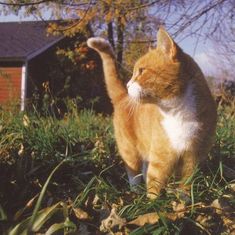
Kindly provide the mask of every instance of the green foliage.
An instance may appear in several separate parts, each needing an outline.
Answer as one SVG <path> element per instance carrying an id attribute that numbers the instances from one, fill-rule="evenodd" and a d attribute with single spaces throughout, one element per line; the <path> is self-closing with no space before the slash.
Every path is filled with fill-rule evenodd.
<path id="1" fill-rule="evenodd" d="M 122 234 L 184 234 L 187 230 L 195 234 L 228 234 L 232 231 L 231 227 L 232 215 L 228 208 L 234 208 L 234 197 L 232 193 L 233 168 L 235 147 L 234 142 L 234 112 L 231 106 L 222 106 L 218 107 L 219 113 L 216 141 L 205 167 L 197 171 L 191 181 L 192 183 L 190 197 L 177 190 L 173 178 L 157 200 L 151 201 L 146 198 L 144 185 L 140 186 L 138 193 L 131 192 L 128 184 L 123 165 L 118 158 L 113 136 L 113 131 L 110 117 L 106 117 L 89 110 L 82 110 L 77 113 L 76 107 L 70 104 L 67 115 L 60 120 L 50 116 L 41 116 L 37 113 L 11 113 L 1 112 L 0 125 L 0 155 L 1 159 L 0 170 L 1 174 L 0 195 L 1 234 L 30 234 L 30 230 L 36 233 L 51 234 L 92 234 L 99 233 L 101 221 L 106 218 L 115 207 L 117 212 L 113 218 L 125 218 L 126 222 L 117 228 L 113 227 L 105 229 L 115 234 L 118 230 Z M 229 206 L 225 207 L 215 204 L 216 200 L 225 201 Z M 145 224 L 140 222 L 147 221 L 147 217 L 149 222 Z M 155 212 L 155 217 L 151 217 Z"/>
<path id="2" fill-rule="evenodd" d="M 227 106 L 229 105 L 224 106 L 220 105 L 218 109 L 219 117 L 219 121 L 217 125 L 216 140 L 216 145 L 217 149 L 216 149 L 219 154 L 220 158 L 224 159 L 225 158 L 230 158 L 234 157 L 235 141 L 235 121 L 234 104 L 231 106 Z"/>

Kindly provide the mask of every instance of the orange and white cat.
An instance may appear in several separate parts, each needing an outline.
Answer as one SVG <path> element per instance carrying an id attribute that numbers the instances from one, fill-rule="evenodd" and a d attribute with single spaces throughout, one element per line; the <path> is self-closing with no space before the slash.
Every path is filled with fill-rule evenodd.
<path id="1" fill-rule="evenodd" d="M 166 183 L 171 175 L 175 174 L 184 180 L 192 174 L 196 166 L 206 158 L 211 146 L 215 131 L 216 125 L 216 106 L 201 70 L 189 55 L 185 54 L 164 29 L 160 27 L 157 37 L 157 47 L 151 50 L 137 61 L 134 67 L 133 76 L 127 84 L 127 90 L 118 78 L 118 74 L 114 54 L 110 44 L 105 40 L 101 38 L 91 38 L 87 40 L 88 46 L 96 50 L 100 55 L 102 59 L 106 85 L 108 93 L 114 107 L 114 113 L 113 120 L 116 140 L 120 154 L 125 164 L 127 171 L 130 184 L 132 186 L 140 183 L 141 179 L 139 175 L 142 172 L 146 181 L 148 197 L 155 198 Z"/>

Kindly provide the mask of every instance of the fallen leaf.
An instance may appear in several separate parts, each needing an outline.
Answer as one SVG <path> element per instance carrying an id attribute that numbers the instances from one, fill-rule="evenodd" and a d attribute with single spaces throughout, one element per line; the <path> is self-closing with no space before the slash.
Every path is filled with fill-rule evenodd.
<path id="1" fill-rule="evenodd" d="M 72 208 L 76 217 L 80 220 L 86 220 L 90 218 L 87 212 L 86 212 L 80 208 Z"/>
<path id="2" fill-rule="evenodd" d="M 111 212 L 109 216 L 105 219 L 101 221 L 100 230 L 102 232 L 106 232 L 111 231 L 111 229 L 117 226 L 118 226 L 119 229 L 123 228 L 122 227 L 126 225 L 126 219 L 120 217 L 117 213 L 117 208 L 113 206 L 113 209 L 112 207 Z"/>
<path id="3" fill-rule="evenodd" d="M 167 188 L 167 193 L 170 194 L 174 194 L 177 198 L 178 200 L 187 205 L 190 205 L 191 203 L 191 199 L 190 195 L 188 191 L 180 188 L 178 189 L 171 188 Z M 184 187 L 187 188 L 189 187 Z"/>
<path id="4" fill-rule="evenodd" d="M 172 203 L 172 207 L 174 212 L 177 212 L 177 217 L 180 218 L 184 217 L 184 215 L 186 211 L 186 207 L 184 203 L 180 202 L 173 201 Z"/>
<path id="5" fill-rule="evenodd" d="M 235 183 L 231 183 L 230 185 L 229 183 L 229 189 L 230 187 L 231 191 L 235 192 Z"/>
<path id="6" fill-rule="evenodd" d="M 158 222 L 159 218 L 158 214 L 155 212 L 151 213 L 149 213 L 142 215 L 140 215 L 135 219 L 127 223 L 130 224 L 140 226 L 142 226 L 146 224 L 156 224 L 154 223 Z"/>
<path id="7" fill-rule="evenodd" d="M 24 154 L 24 146 L 21 142 L 20 148 L 18 152 L 18 154 L 21 158 Z"/>
<path id="8" fill-rule="evenodd" d="M 230 234 L 235 234 L 235 223 L 234 218 L 232 221 L 232 218 L 222 217 L 224 224 L 229 230 L 230 232 Z"/>
<path id="9" fill-rule="evenodd" d="M 26 210 L 32 208 L 35 203 L 36 199 L 38 196 L 38 194 L 36 194 L 33 198 L 29 200 L 23 208 L 16 212 L 16 214 L 14 216 L 13 220 L 16 221 L 19 219 Z"/>
<path id="10" fill-rule="evenodd" d="M 211 215 L 205 214 L 200 214 L 202 215 L 198 215 L 196 218 L 196 222 L 200 223 L 203 227 L 207 228 L 211 227 L 211 223 L 213 222 L 213 219 Z"/>
<path id="11" fill-rule="evenodd" d="M 233 210 L 233 209 L 225 198 L 221 198 L 219 199 L 215 199 L 211 204 L 211 206 L 215 208 L 215 212 L 218 214 L 222 214 L 228 212 L 232 212 Z"/>
<path id="12" fill-rule="evenodd" d="M 27 127 L 30 125 L 30 121 L 27 115 L 25 113 L 23 116 L 23 124 L 26 128 Z"/>
<path id="13" fill-rule="evenodd" d="M 96 193 L 95 195 L 92 202 L 93 207 L 101 206 L 100 205 L 100 199 L 98 195 Z"/>

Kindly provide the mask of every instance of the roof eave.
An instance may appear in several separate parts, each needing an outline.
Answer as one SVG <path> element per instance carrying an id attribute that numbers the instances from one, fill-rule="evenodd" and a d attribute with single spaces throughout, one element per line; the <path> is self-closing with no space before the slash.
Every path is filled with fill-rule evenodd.
<path id="1" fill-rule="evenodd" d="M 66 37 L 64 36 L 62 36 L 58 38 L 50 43 L 49 43 L 43 47 L 31 53 L 26 56 L 22 56 L 16 57 L 18 56 L 14 57 L 15 56 L 9 57 L 1 57 L 0 55 L 0 62 L 20 62 L 24 63 L 30 60 L 39 55 L 54 45 Z"/>
<path id="2" fill-rule="evenodd" d="M 43 47 L 33 52 L 28 55 L 27 56 L 26 60 L 28 61 L 39 55 L 54 45 L 66 37 L 64 36 L 62 36 L 58 38 L 50 43 L 49 43 Z"/>
<path id="3" fill-rule="evenodd" d="M 27 58 L 25 57 L 0 57 L 0 62 L 20 62 L 25 63 L 27 60 Z"/>

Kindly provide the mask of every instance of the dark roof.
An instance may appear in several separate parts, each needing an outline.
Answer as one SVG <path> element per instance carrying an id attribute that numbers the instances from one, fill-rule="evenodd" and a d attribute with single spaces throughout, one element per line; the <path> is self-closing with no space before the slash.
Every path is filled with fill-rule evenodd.
<path id="1" fill-rule="evenodd" d="M 32 58 L 41 53 L 59 41 L 64 37 L 62 36 L 58 36 L 48 35 L 46 29 L 48 25 L 48 22 L 38 21 L 27 21 L 25 22 L 0 22 L 0 60 L 11 61 L 23 61 L 28 60 Z"/>

